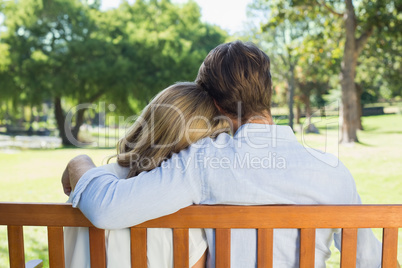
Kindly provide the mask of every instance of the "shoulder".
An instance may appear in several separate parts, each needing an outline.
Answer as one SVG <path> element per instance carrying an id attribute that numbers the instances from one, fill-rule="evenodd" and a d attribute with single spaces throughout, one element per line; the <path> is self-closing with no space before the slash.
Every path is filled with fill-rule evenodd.
<path id="1" fill-rule="evenodd" d="M 315 163 L 320 163 L 329 168 L 333 168 L 342 170 L 347 168 L 340 162 L 340 161 L 338 157 L 330 153 L 322 151 L 317 149 L 302 147 L 307 152 L 310 157 L 310 159 L 313 159 Z"/>
<path id="2" fill-rule="evenodd" d="M 232 146 L 233 144 L 233 137 L 226 133 L 222 133 L 217 136 L 218 137 L 212 138 L 208 137 L 200 140 L 193 144 L 189 147 L 191 150 L 204 151 L 205 153 Z"/>
<path id="3" fill-rule="evenodd" d="M 303 155 L 302 161 L 305 172 L 309 172 L 312 177 L 316 178 L 317 185 L 319 185 L 328 192 L 328 198 L 334 198 L 331 203 L 343 203 L 348 204 L 357 202 L 358 196 L 355 181 L 350 171 L 349 170 L 336 155 L 318 150 L 309 148 L 303 148 L 307 151 Z"/>
<path id="4" fill-rule="evenodd" d="M 125 167 L 122 167 L 116 163 L 112 163 L 104 165 L 103 165 L 99 167 L 107 171 L 112 173 L 118 177 L 120 179 L 125 179 L 127 176 L 129 172 L 129 168 Z"/>

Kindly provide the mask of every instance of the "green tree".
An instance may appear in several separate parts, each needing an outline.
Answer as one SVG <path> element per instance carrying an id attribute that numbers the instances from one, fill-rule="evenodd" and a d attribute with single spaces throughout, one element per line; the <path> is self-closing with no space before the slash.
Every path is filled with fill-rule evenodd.
<path id="1" fill-rule="evenodd" d="M 322 95 L 326 90 L 329 78 L 328 68 L 333 71 L 333 59 L 332 53 L 327 54 L 324 48 L 332 49 L 336 45 L 325 39 L 324 28 L 321 24 L 323 18 L 318 12 L 310 13 L 303 7 L 293 7 L 292 4 L 286 1 L 278 0 L 273 1 L 255 0 L 250 7 L 253 16 L 265 17 L 260 31 L 255 35 L 255 39 L 271 57 L 276 84 L 280 81 L 285 81 L 287 85 L 287 102 L 289 110 L 289 126 L 293 127 L 293 107 L 295 95 L 297 104 L 297 123 L 299 120 L 301 102 L 305 107 L 307 116 L 311 115 L 311 111 L 310 98 L 313 93 L 317 95 L 316 99 L 322 99 Z M 321 100 L 320 105 L 324 105 Z M 319 86 L 323 86 L 322 90 Z"/>
<path id="2" fill-rule="evenodd" d="M 342 51 L 339 47 L 337 41 L 330 38 L 329 34 L 333 32 L 336 27 L 336 22 L 332 21 L 327 21 L 328 25 L 325 26 L 332 29 L 329 31 L 317 22 L 323 19 L 317 15 L 315 22 L 314 30 L 310 31 L 310 34 L 304 38 L 303 42 L 300 48 L 301 56 L 298 65 L 298 69 L 296 77 L 299 92 L 297 94 L 305 108 L 305 114 L 308 121 L 311 122 L 310 117 L 312 114 L 312 107 L 313 105 L 321 109 L 326 103 L 324 96 L 332 86 L 332 82 L 339 72 L 342 55 Z M 314 129 L 309 126 L 308 131 Z"/>
<path id="3" fill-rule="evenodd" d="M 390 100 L 394 98 L 402 96 L 402 88 L 400 85 L 400 77 L 402 77 L 402 32 L 395 27 L 385 27 L 376 29 L 379 32 L 369 39 L 368 44 L 369 49 L 362 51 L 362 56 L 357 67 L 357 72 L 356 81 L 363 89 L 363 94 L 362 99 L 363 103 L 376 101 L 380 98 Z"/>
<path id="4" fill-rule="evenodd" d="M 77 139 L 80 126 L 82 125 L 85 109 L 79 110 L 75 116 L 75 124 L 66 121 L 62 106 L 62 98 L 73 100 L 79 103 L 96 101 L 106 90 L 99 81 L 107 72 L 98 67 L 107 64 L 99 61 L 108 61 L 98 52 L 108 48 L 104 41 L 95 38 L 93 33 L 98 30 L 94 20 L 90 17 L 94 6 L 89 6 L 78 1 L 67 1 L 63 0 L 53 1 L 26 0 L 17 2 L 8 2 L 4 11 L 6 30 L 3 34 L 2 42 L 8 44 L 11 57 L 11 64 L 6 73 L 8 86 L 1 85 L 16 92 L 19 101 L 23 104 L 38 104 L 48 99 L 53 99 L 55 115 L 60 135 L 64 144 L 68 144 Z"/>
<path id="5" fill-rule="evenodd" d="M 256 39 L 262 39 L 259 42 L 263 49 L 269 52 L 275 63 L 274 64 L 279 65 L 278 60 L 280 63 L 283 78 L 285 78 L 287 85 L 287 103 L 289 111 L 289 125 L 293 130 L 293 125 L 294 115 L 293 111 L 294 103 L 294 96 L 296 88 L 296 80 L 295 73 L 296 67 L 300 58 L 300 47 L 309 28 L 308 22 L 289 8 L 287 3 L 278 1 L 270 1 L 268 4 L 263 1 L 256 0 L 251 6 L 252 12 L 261 13 L 261 9 L 265 11 L 269 11 L 270 14 L 267 18 L 268 21 L 264 23 L 261 30 L 262 32 Z"/>
<path id="6" fill-rule="evenodd" d="M 51 1 L 31 0 L 22 0 L 17 3 L 10 1 L 5 2 L 3 10 L 5 17 L 6 31 L 2 33 L 1 44 L 8 46 L 11 62 L 0 75 L 5 81 L 1 85 L 2 90 L 11 90 L 20 102 L 23 95 L 27 103 L 41 102 L 45 99 L 52 99 L 54 103 L 55 116 L 63 144 L 68 144 L 77 139 L 80 127 L 84 121 L 84 114 L 96 100 L 105 100 L 117 104 L 118 111 L 128 113 L 133 99 L 144 105 L 153 95 L 168 85 L 179 80 L 193 80 L 203 59 L 210 49 L 224 41 L 225 33 L 218 28 L 201 22 L 199 7 L 193 2 L 181 5 L 176 5 L 167 0 L 155 1 L 138 0 L 132 5 L 125 1 L 117 9 L 104 12 L 99 10 L 99 2 L 89 5 L 77 0 L 55 0 Z M 73 120 L 66 120 L 66 104 L 81 105 L 75 108 Z"/>
<path id="7" fill-rule="evenodd" d="M 382 37 L 381 33 L 386 31 L 388 39 L 391 43 L 397 43 L 400 38 L 400 31 L 397 30 L 400 23 L 400 13 L 402 9 L 400 1 L 389 0 L 385 1 L 381 0 L 364 0 L 359 2 L 350 0 L 333 0 L 329 1 L 321 0 L 298 0 L 294 1 L 284 0 L 269 1 L 263 0 L 255 0 L 254 3 L 264 7 L 266 11 L 271 13 L 272 19 L 276 20 L 280 20 L 283 14 L 304 15 L 306 22 L 312 22 L 313 32 L 329 33 L 328 37 L 335 41 L 339 41 L 339 45 L 343 50 L 342 60 L 340 66 L 340 81 L 342 92 L 342 107 L 341 111 L 342 125 L 342 133 L 341 142 L 347 143 L 358 141 L 356 131 L 359 126 L 359 108 L 360 92 L 361 87 L 356 87 L 356 71 L 359 61 L 359 57 L 366 48 L 367 42 L 374 36 L 379 39 Z M 397 71 L 386 72 L 393 76 L 399 74 L 400 70 L 399 63 L 388 63 L 392 69 Z M 388 49 L 392 55 L 395 51 L 396 45 L 393 49 Z M 299 25 L 292 20 L 291 25 L 296 27 Z M 367 49 L 372 50 L 372 47 Z"/>
<path id="8" fill-rule="evenodd" d="M 379 0 L 375 1 L 366 1 L 354 2 L 350 0 L 326 2 L 319 0 L 309 2 L 310 5 L 318 5 L 322 8 L 322 12 L 326 12 L 329 15 L 343 21 L 343 25 L 340 31 L 344 39 L 343 52 L 343 56 L 341 66 L 341 72 L 342 104 L 341 115 L 342 123 L 341 142 L 345 143 L 356 142 L 358 139 L 356 130 L 359 128 L 360 103 L 361 88 L 356 86 L 356 71 L 359 57 L 365 48 L 369 38 L 380 33 L 383 28 L 395 29 L 400 22 L 399 13 L 401 9 L 399 2 L 390 0 L 386 1 Z M 398 31 L 392 30 L 391 32 L 395 33 Z"/>

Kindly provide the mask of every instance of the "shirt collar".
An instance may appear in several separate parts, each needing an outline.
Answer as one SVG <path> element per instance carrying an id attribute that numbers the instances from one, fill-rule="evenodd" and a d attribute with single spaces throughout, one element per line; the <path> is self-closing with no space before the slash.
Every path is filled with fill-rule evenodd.
<path id="1" fill-rule="evenodd" d="M 297 141 L 295 134 L 289 126 L 278 125 L 260 124 L 252 123 L 248 123 L 240 126 L 236 132 L 233 138 L 250 137 L 265 137 L 275 139 L 280 139 L 292 141 Z"/>

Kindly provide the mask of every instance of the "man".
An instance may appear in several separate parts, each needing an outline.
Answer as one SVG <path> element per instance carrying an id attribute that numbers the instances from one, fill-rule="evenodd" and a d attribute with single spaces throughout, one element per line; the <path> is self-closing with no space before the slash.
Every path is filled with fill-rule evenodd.
<path id="1" fill-rule="evenodd" d="M 73 159 L 68 165 L 63 178 L 63 185 L 66 192 L 75 187 L 73 206 L 79 207 L 95 226 L 108 229 L 128 227 L 155 218 L 172 213 L 184 207 L 194 204 L 231 204 L 242 205 L 265 204 L 357 204 L 361 203 L 353 178 L 344 165 L 331 155 L 323 154 L 319 160 L 297 142 L 295 135 L 288 126 L 274 126 L 270 110 L 272 90 L 269 57 L 253 44 L 237 42 L 223 44 L 211 51 L 200 68 L 196 82 L 211 95 L 217 107 L 232 123 L 233 137 L 223 133 L 214 140 L 207 138 L 195 144 L 164 162 L 162 166 L 129 180 L 118 180 L 114 175 L 94 166 L 90 158 L 83 156 Z M 232 230 L 231 241 L 231 266 L 240 268 L 256 266 L 256 230 Z M 274 251 L 274 267 L 298 267 L 298 230 L 275 230 Z M 358 267 L 380 267 L 381 255 L 381 245 L 369 229 L 361 229 L 358 235 L 357 257 Z M 325 261 L 330 255 L 329 248 L 334 238 L 336 246 L 340 248 L 340 230 L 319 230 L 316 235 L 316 267 L 325 267 Z M 214 230 L 206 230 L 209 249 L 208 267 L 214 267 L 215 262 L 214 237 Z M 326 163 L 339 163 L 335 167 Z"/>

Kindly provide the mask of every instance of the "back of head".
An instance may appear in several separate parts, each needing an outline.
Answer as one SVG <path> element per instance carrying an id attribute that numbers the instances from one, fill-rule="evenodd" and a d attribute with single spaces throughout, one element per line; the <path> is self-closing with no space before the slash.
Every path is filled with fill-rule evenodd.
<path id="1" fill-rule="evenodd" d="M 270 106 L 272 91 L 272 87 L 270 71 L 270 61 L 268 56 L 256 46 L 251 43 L 244 43 L 239 41 L 229 43 L 221 44 L 209 53 L 200 68 L 196 81 L 215 101 L 227 114 L 234 116 L 239 116 L 244 120 L 251 116 L 260 114 L 264 112 L 270 113 Z"/>
<path id="2" fill-rule="evenodd" d="M 117 161 L 120 166 L 131 168 L 128 177 L 136 176 L 143 171 L 148 171 L 159 166 L 161 162 L 170 157 L 173 153 L 177 153 L 198 140 L 208 137 L 213 137 L 223 132 L 227 132 L 229 128 L 229 123 L 221 117 L 211 98 L 206 91 L 199 87 L 196 83 L 184 82 L 179 82 L 167 88 L 161 92 L 147 105 L 126 136 L 119 141 L 118 148 Z"/>

